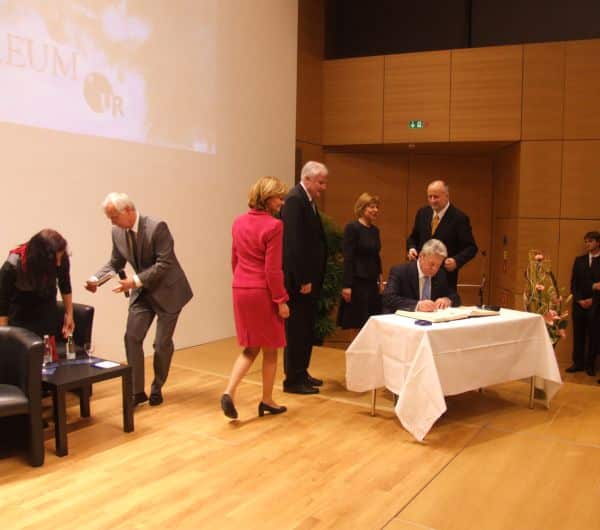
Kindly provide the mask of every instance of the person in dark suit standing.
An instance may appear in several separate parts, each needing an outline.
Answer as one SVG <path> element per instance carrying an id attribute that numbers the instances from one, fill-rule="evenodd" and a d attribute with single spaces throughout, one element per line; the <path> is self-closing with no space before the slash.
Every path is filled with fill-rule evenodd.
<path id="1" fill-rule="evenodd" d="M 437 180 L 429 184 L 427 190 L 427 198 L 429 205 L 418 210 L 415 219 L 413 228 L 407 240 L 408 260 L 415 260 L 424 243 L 433 237 L 443 242 L 447 248 L 448 256 L 445 260 L 443 266 L 446 271 L 449 285 L 455 290 L 457 289 L 458 270 L 462 267 L 476 255 L 478 249 L 473 236 L 469 217 L 449 202 L 449 189 L 445 181 Z"/>
<path id="2" fill-rule="evenodd" d="M 442 309 L 458 304 L 459 300 L 455 290 L 448 282 L 445 270 L 441 267 L 448 254 L 445 245 L 437 239 L 431 239 L 424 244 L 417 260 L 392 267 L 390 271 L 386 287 L 383 294 L 383 313 L 393 313 L 397 310 L 431 312 L 437 309 Z"/>
<path id="3" fill-rule="evenodd" d="M 162 388 L 167 378 L 174 349 L 173 336 L 181 309 L 193 296 L 192 290 L 175 254 L 173 238 L 165 221 L 140 214 L 131 200 L 125 193 L 108 193 L 103 203 L 104 212 L 113 225 L 112 232 L 112 253 L 108 262 L 95 273 L 84 285 L 87 290 L 95 292 L 101 279 L 122 270 L 128 261 L 136 273 L 131 278 L 121 278 L 115 292 L 131 292 L 125 338 L 125 347 L 128 364 L 132 367 L 133 376 L 134 406 L 149 400 L 144 390 L 144 361 L 143 342 L 153 319 L 157 317 L 156 335 L 154 342 L 154 374 L 149 401 L 150 406 L 160 405 L 163 401 Z"/>
<path id="4" fill-rule="evenodd" d="M 314 329 L 317 305 L 323 282 L 327 256 L 325 235 L 318 210 L 315 201 L 326 188 L 328 171 L 325 165 L 318 162 L 310 161 L 305 164 L 302 170 L 300 183 L 291 189 L 286 198 L 281 214 L 284 225 L 283 264 L 285 284 L 289 297 L 290 316 L 286 322 L 286 337 L 287 345 L 284 351 L 284 361 L 285 377 L 283 388 L 285 392 L 304 394 L 317 394 L 323 381 L 311 376 L 308 371 L 314 338 Z"/>
<path id="5" fill-rule="evenodd" d="M 346 225 L 343 238 L 344 271 L 340 305 L 338 313 L 338 325 L 344 329 L 359 329 L 363 326 L 370 316 L 381 313 L 381 296 L 383 288 L 382 268 L 380 255 L 381 245 L 379 231 L 375 224 L 379 210 L 379 198 L 368 193 L 361 193 L 353 209 L 357 219 Z"/>
<path id="6" fill-rule="evenodd" d="M 573 336 L 572 365 L 567 368 L 566 372 L 572 373 L 585 370 L 591 376 L 595 376 L 595 358 L 597 353 L 593 339 L 594 331 L 593 312 L 592 308 L 593 302 L 593 281 L 600 281 L 600 232 L 592 231 L 584 234 L 584 244 L 587 251 L 586 254 L 576 257 L 573 264 L 571 278 Z"/>

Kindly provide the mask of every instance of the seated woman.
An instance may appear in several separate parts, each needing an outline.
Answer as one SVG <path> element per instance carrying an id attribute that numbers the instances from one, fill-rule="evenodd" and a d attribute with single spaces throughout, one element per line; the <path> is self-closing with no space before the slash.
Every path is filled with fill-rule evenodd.
<path id="1" fill-rule="evenodd" d="M 70 276 L 70 264 L 67 252 L 67 241 L 56 230 L 44 229 L 35 235 L 27 242 L 11 250 L 7 259 L 0 269 L 0 325 L 19 326 L 30 330 L 41 337 L 54 334 L 56 327 L 57 283 L 64 303 L 65 311 L 62 334 L 66 337 L 72 334 L 74 329 L 73 310 Z"/>

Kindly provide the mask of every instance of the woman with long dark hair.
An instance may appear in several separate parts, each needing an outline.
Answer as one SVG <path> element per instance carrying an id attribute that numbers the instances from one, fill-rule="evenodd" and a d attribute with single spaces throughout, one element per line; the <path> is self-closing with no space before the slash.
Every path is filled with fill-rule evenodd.
<path id="1" fill-rule="evenodd" d="M 54 334 L 56 327 L 56 307 L 57 285 L 60 290 L 65 308 L 65 314 L 62 330 L 63 337 L 71 335 L 74 329 L 72 296 L 70 277 L 70 264 L 67 249 L 67 242 L 61 234 L 51 229 L 44 229 L 36 234 L 27 242 L 11 250 L 7 259 L 0 269 L 0 325 L 8 325 L 24 327 L 41 336 Z"/>

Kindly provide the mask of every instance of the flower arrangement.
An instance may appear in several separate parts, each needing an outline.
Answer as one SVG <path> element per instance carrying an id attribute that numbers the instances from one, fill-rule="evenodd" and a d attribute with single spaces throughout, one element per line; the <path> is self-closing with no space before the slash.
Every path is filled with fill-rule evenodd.
<path id="1" fill-rule="evenodd" d="M 558 288 L 555 277 L 551 270 L 551 263 L 539 250 L 530 250 L 528 264 L 525 274 L 526 282 L 523 298 L 525 307 L 528 312 L 537 313 L 543 316 L 553 347 L 562 338 L 566 337 L 566 330 L 568 323 L 568 313 L 566 309 L 570 303 L 572 295 L 564 296 L 564 288 Z"/>

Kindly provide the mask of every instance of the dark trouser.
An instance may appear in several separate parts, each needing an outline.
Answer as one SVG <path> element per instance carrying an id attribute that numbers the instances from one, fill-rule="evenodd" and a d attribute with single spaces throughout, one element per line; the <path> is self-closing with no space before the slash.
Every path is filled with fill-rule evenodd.
<path id="1" fill-rule="evenodd" d="M 172 355 L 174 350 L 173 335 L 180 312 L 174 313 L 168 313 L 160 308 L 146 295 L 142 294 L 130 305 L 125 336 L 125 345 L 128 364 L 132 367 L 133 379 L 133 394 L 144 392 L 144 359 L 143 342 L 155 316 L 157 316 L 157 322 L 155 339 L 153 344 L 154 350 L 153 364 L 154 368 L 154 377 L 151 387 L 151 393 L 156 393 L 160 391 L 168 376 Z"/>
<path id="2" fill-rule="evenodd" d="M 284 384 L 289 385 L 300 384 L 304 382 L 308 372 L 314 338 L 314 327 L 316 315 L 316 298 L 311 294 L 306 295 L 298 294 L 289 299 L 290 316 L 286 321 L 286 337 L 287 345 L 284 351 L 284 368 L 286 376 Z"/>
<path id="3" fill-rule="evenodd" d="M 574 302 L 572 315 L 573 329 L 573 352 L 572 354 L 573 364 L 581 368 L 589 368 L 594 369 L 595 365 L 595 354 L 593 340 L 593 335 L 595 331 L 592 324 L 592 309 L 582 309 L 577 302 Z"/>

